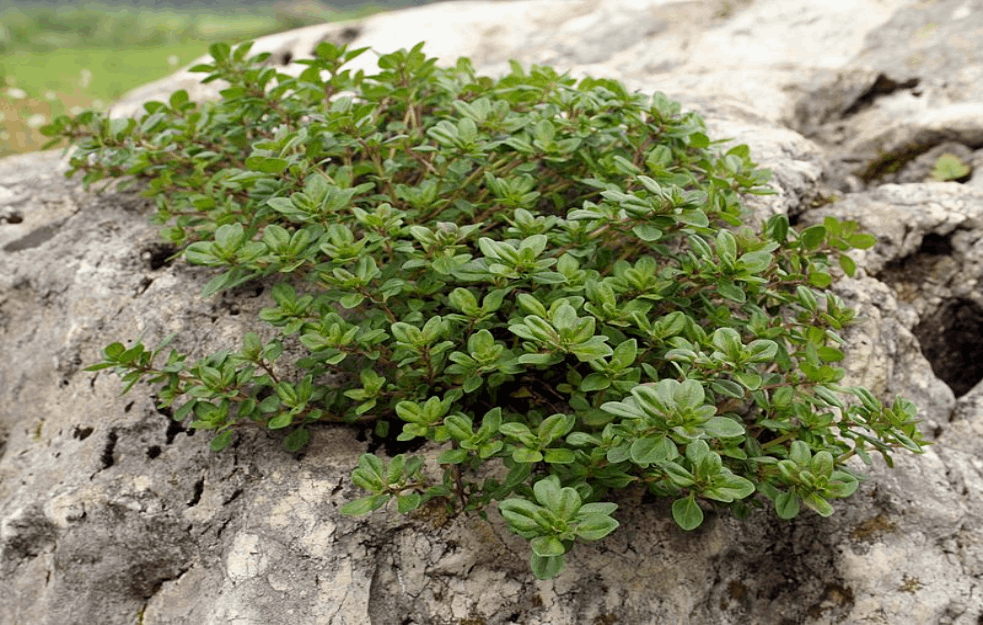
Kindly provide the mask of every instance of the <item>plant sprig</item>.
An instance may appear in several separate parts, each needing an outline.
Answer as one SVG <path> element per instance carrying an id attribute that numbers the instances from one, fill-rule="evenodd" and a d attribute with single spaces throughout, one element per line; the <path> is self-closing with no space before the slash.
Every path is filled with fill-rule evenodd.
<path id="1" fill-rule="evenodd" d="M 249 46 L 212 45 L 213 62 L 193 69 L 229 83 L 220 102 L 196 105 L 180 90 L 165 103 L 151 102 L 140 120 L 110 120 L 93 113 L 58 120 L 45 132 L 76 141 L 69 174 L 82 171 L 86 185 L 121 176 L 144 185 L 165 239 L 182 248 L 185 260 L 217 270 L 204 296 L 256 280 L 272 281 L 272 304 L 258 315 L 276 332 L 268 342 L 249 332 L 238 352 L 213 354 L 193 363 L 175 350 L 158 366 L 162 350 L 112 343 L 94 369 L 114 368 L 130 386 L 140 379 L 163 385 L 158 395 L 177 419 L 214 432 L 212 449 L 222 450 L 244 424 L 286 431 L 286 448 L 298 451 L 320 422 L 373 423 L 377 435 L 405 442 L 432 441 L 443 448 L 433 467 L 416 455 L 362 456 L 351 479 L 368 494 L 341 507 L 346 514 L 365 514 L 394 500 L 403 514 L 427 504 L 482 514 L 495 503 L 511 529 L 531 542 L 531 568 L 539 579 L 558 575 L 573 543 L 601 539 L 617 527 L 610 493 L 636 484 L 673 501 L 672 516 L 684 530 L 698 528 L 709 505 L 744 515 L 769 501 L 781 518 L 795 518 L 803 506 L 825 516 L 857 487 L 859 477 L 845 466 L 847 459 L 923 448 L 914 405 L 901 397 L 886 405 L 864 388 L 843 386 L 844 330 L 856 314 L 828 289 L 840 271 L 852 275 L 856 268 L 847 251 L 872 246 L 875 238 L 836 218 L 798 232 L 782 214 L 769 218 L 758 232 L 744 225 L 743 194 L 767 192 L 769 172 L 755 168 L 746 145 L 723 150 L 707 137 L 702 119 L 662 95 L 632 94 L 618 81 L 588 78 L 578 81 L 547 67 L 520 68 L 499 80 L 478 76 L 467 58 L 444 70 L 417 47 L 381 56 L 376 76 L 343 68 L 363 51 L 323 43 L 297 78 L 263 65 L 268 53 L 247 59 Z"/>

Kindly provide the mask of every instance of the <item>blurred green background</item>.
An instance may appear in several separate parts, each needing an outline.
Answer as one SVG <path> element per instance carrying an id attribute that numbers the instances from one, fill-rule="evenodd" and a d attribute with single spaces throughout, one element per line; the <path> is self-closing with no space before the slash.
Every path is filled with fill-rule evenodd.
<path id="1" fill-rule="evenodd" d="M 340 0 L 330 5 L 317 0 L 286 0 L 274 2 L 173 2 L 167 6 L 157 2 L 97 3 L 19 2 L 0 0 L 0 157 L 37 150 L 47 141 L 38 130 L 56 115 L 75 114 L 87 108 L 104 109 L 130 89 L 165 76 L 207 52 L 208 44 L 221 40 L 237 42 L 312 24 L 352 19 L 395 8 L 424 3 L 428 0 Z"/>

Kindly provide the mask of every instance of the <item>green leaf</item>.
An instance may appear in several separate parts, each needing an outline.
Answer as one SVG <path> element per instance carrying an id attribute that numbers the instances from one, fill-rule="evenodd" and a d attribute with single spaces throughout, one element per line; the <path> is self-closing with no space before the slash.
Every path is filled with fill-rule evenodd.
<path id="1" fill-rule="evenodd" d="M 517 361 L 522 364 L 528 364 L 544 366 L 548 366 L 557 364 L 563 360 L 563 356 L 556 354 L 539 354 L 528 353 L 520 355 L 517 359 Z"/>
<path id="2" fill-rule="evenodd" d="M 626 369 L 634 364 L 637 356 L 637 339 L 629 339 L 619 344 L 614 350 L 611 358 L 612 366 L 621 369 Z"/>
<path id="3" fill-rule="evenodd" d="M 763 379 L 761 375 L 755 372 L 737 372 L 733 374 L 735 379 L 750 391 L 754 391 L 759 389 L 762 383 Z"/>
<path id="4" fill-rule="evenodd" d="M 343 308 L 350 310 L 356 308 L 364 302 L 365 296 L 358 293 L 350 293 L 340 297 L 339 302 Z"/>
<path id="5" fill-rule="evenodd" d="M 215 232 L 215 243 L 221 250 L 233 251 L 240 247 L 245 241 L 244 227 L 240 224 L 226 224 L 219 227 Z"/>
<path id="6" fill-rule="evenodd" d="M 285 428 L 292 424 L 293 416 L 290 412 L 283 412 L 269 420 L 267 424 L 267 427 L 272 430 Z"/>
<path id="7" fill-rule="evenodd" d="M 834 510 L 831 504 L 825 499 L 816 493 L 810 493 L 803 498 L 803 502 L 807 508 L 812 510 L 821 516 L 828 517 L 832 515 Z"/>
<path id="8" fill-rule="evenodd" d="M 565 565 L 564 555 L 549 557 L 544 557 L 533 553 L 530 562 L 532 572 L 537 579 L 544 580 L 555 578 L 563 569 Z"/>
<path id="9" fill-rule="evenodd" d="M 710 389 L 716 393 L 734 398 L 743 398 L 745 394 L 745 389 L 741 385 L 729 380 L 718 380 L 710 381 Z"/>
<path id="10" fill-rule="evenodd" d="M 739 360 L 743 345 L 739 333 L 731 328 L 719 328 L 714 333 L 712 337 L 713 345 L 726 356 L 734 361 Z"/>
<path id="11" fill-rule="evenodd" d="M 821 359 L 826 362 L 837 362 L 842 361 L 845 357 L 845 353 L 838 349 L 830 347 L 817 347 L 817 353 Z"/>
<path id="12" fill-rule="evenodd" d="M 596 372 L 587 375 L 580 384 L 580 390 L 586 392 L 591 392 L 605 389 L 611 386 L 612 379 L 606 374 Z"/>
<path id="13" fill-rule="evenodd" d="M 843 498 L 848 497 L 858 490 L 859 483 L 856 478 L 840 471 L 833 471 L 832 479 L 829 483 L 827 492 L 830 497 L 839 498 Z"/>
<path id="14" fill-rule="evenodd" d="M 703 386 L 699 381 L 692 379 L 686 379 L 675 387 L 672 393 L 674 404 L 682 409 L 694 409 L 703 405 L 705 398 L 705 392 Z"/>
<path id="15" fill-rule="evenodd" d="M 574 354 L 581 362 L 589 362 L 609 356 L 612 352 L 611 347 L 606 344 L 607 337 L 599 336 L 594 336 L 587 341 L 570 347 L 570 353 Z"/>
<path id="16" fill-rule="evenodd" d="M 538 429 L 538 438 L 540 442 L 544 446 L 561 437 L 569 433 L 575 424 L 576 418 L 572 415 L 559 413 L 549 417 L 542 422 Z"/>
<path id="17" fill-rule="evenodd" d="M 472 427 L 472 423 L 470 419 L 462 415 L 451 415 L 444 420 L 444 424 L 448 432 L 453 439 L 461 442 L 470 441 L 474 435 Z"/>
<path id="18" fill-rule="evenodd" d="M 748 273 L 755 274 L 760 273 L 766 270 L 771 264 L 774 256 L 769 252 L 761 250 L 745 253 L 740 257 L 739 262 Z"/>
<path id="19" fill-rule="evenodd" d="M 829 452 L 824 450 L 816 453 L 810 462 L 810 469 L 813 474 L 827 478 L 831 477 L 834 467 L 834 461 L 832 456 Z"/>
<path id="20" fill-rule="evenodd" d="M 689 531 L 695 529 L 701 525 L 704 519 L 704 514 L 692 495 L 675 500 L 672 505 L 672 514 L 675 521 L 683 530 Z"/>
<path id="21" fill-rule="evenodd" d="M 775 215 L 767 220 L 764 230 L 769 233 L 772 239 L 778 242 L 786 242 L 790 226 L 787 216 L 783 215 Z"/>
<path id="22" fill-rule="evenodd" d="M 655 242 L 661 239 L 664 233 L 659 229 L 653 226 L 646 224 L 642 224 L 634 227 L 632 231 L 638 238 L 646 242 Z"/>
<path id="23" fill-rule="evenodd" d="M 544 457 L 540 451 L 523 447 L 517 447 L 513 452 L 512 457 L 515 462 L 522 463 L 534 463 L 542 461 Z"/>
<path id="24" fill-rule="evenodd" d="M 605 514 L 588 514 L 579 517 L 574 531 L 580 540 L 589 541 L 600 540 L 615 530 L 619 525 L 618 521 Z"/>
<path id="25" fill-rule="evenodd" d="M 121 342 L 114 342 L 104 348 L 103 353 L 107 361 L 119 361 L 120 356 L 127 350 Z"/>
<path id="26" fill-rule="evenodd" d="M 121 363 L 128 364 L 136 362 L 144 352 L 145 348 L 141 343 L 137 343 L 132 347 L 124 351 L 117 356 L 116 360 Z"/>
<path id="27" fill-rule="evenodd" d="M 630 457 L 633 463 L 643 466 L 647 466 L 651 464 L 660 464 L 669 461 L 676 451 L 674 443 L 664 435 L 660 436 L 650 436 L 638 439 L 633 442 L 630 448 Z"/>
<path id="28" fill-rule="evenodd" d="M 566 551 L 561 541 L 553 536 L 541 536 L 532 539 L 530 542 L 534 555 L 546 558 L 558 556 L 562 556 Z"/>
<path id="29" fill-rule="evenodd" d="M 858 233 L 847 237 L 848 243 L 853 247 L 859 249 L 868 249 L 874 246 L 877 241 L 877 237 L 871 234 L 863 233 Z"/>
<path id="30" fill-rule="evenodd" d="M 576 460 L 576 455 L 573 450 L 562 448 L 550 448 L 545 451 L 544 458 L 545 462 L 552 464 L 573 464 Z"/>
<path id="31" fill-rule="evenodd" d="M 800 510 L 799 498 L 793 492 L 781 492 L 775 499 L 775 507 L 778 517 L 784 519 L 791 519 L 796 517 Z"/>
<path id="32" fill-rule="evenodd" d="M 937 181 L 947 181 L 956 180 L 965 177 L 971 172 L 971 168 L 966 164 L 957 156 L 953 154 L 945 153 L 938 158 L 932 172 L 932 177 Z"/>
<path id="33" fill-rule="evenodd" d="M 704 492 L 704 496 L 723 502 L 728 502 L 743 499 L 751 495 L 755 490 L 754 484 L 751 481 L 741 477 L 732 475 L 727 477 L 719 484 Z"/>
<path id="34" fill-rule="evenodd" d="M 309 443 L 310 438 L 310 434 L 308 430 L 304 428 L 297 428 L 284 439 L 284 445 L 287 450 L 291 452 L 297 452 Z"/>
<path id="35" fill-rule="evenodd" d="M 391 495 L 387 494 L 381 495 L 371 495 L 346 503 L 339 508 L 339 513 L 350 516 L 358 516 L 367 514 L 381 507 L 387 503 Z"/>
<path id="36" fill-rule="evenodd" d="M 285 159 L 261 156 L 253 156 L 246 159 L 245 163 L 246 167 L 252 170 L 265 173 L 278 174 L 282 172 L 289 166 L 289 162 Z"/>
<path id="37" fill-rule="evenodd" d="M 559 493 L 555 500 L 548 502 L 542 502 L 558 519 L 566 521 L 573 519 L 581 507 L 582 502 L 580 496 L 575 489 L 568 487 L 559 489 Z"/>
<path id="38" fill-rule="evenodd" d="M 522 423 L 514 422 L 509 422 L 501 425 L 498 429 L 499 432 L 506 436 L 523 441 L 534 441 L 535 438 L 528 426 Z"/>
<path id="39" fill-rule="evenodd" d="M 731 438 L 740 437 L 745 434 L 745 429 L 743 425 L 735 420 L 727 417 L 711 417 L 708 421 L 703 424 L 702 428 L 706 434 L 714 438 Z"/>
<path id="40" fill-rule="evenodd" d="M 789 458 L 798 465 L 803 467 L 808 465 L 812 457 L 812 454 L 809 446 L 806 442 L 799 440 L 791 442 L 789 453 Z"/>
<path id="41" fill-rule="evenodd" d="M 232 441 L 232 430 L 224 430 L 218 434 L 210 441 L 210 449 L 215 452 L 221 451 L 227 447 Z"/>
<path id="42" fill-rule="evenodd" d="M 763 340 L 759 339 L 754 341 L 747 345 L 747 352 L 749 356 L 749 362 L 758 363 L 773 362 L 777 355 L 778 351 L 778 346 L 774 341 L 768 340 Z"/>
<path id="43" fill-rule="evenodd" d="M 536 499 L 540 504 L 552 510 L 560 508 L 564 497 L 563 488 L 561 488 L 559 478 L 551 475 L 537 481 L 533 488 Z"/>
<path id="44" fill-rule="evenodd" d="M 169 104 L 172 108 L 176 109 L 180 107 L 185 103 L 189 101 L 189 97 L 186 90 L 180 89 L 171 94 L 169 98 Z"/>
<path id="45" fill-rule="evenodd" d="M 818 248 L 823 242 L 826 236 L 826 228 L 821 225 L 815 225 L 804 229 L 800 235 L 802 245 L 809 250 Z"/>
<path id="46" fill-rule="evenodd" d="M 197 402 L 193 400 L 187 402 L 175 411 L 173 417 L 175 421 L 182 421 L 191 413 L 195 406 Z"/>
<path id="47" fill-rule="evenodd" d="M 716 240 L 716 245 L 718 257 L 728 266 L 732 266 L 737 261 L 737 243 L 735 237 L 729 230 L 723 229 L 718 233 Z"/>
<path id="48" fill-rule="evenodd" d="M 839 254 L 838 261 L 846 276 L 852 277 L 855 275 L 857 267 L 855 261 L 850 257 L 845 254 Z"/>
<path id="49" fill-rule="evenodd" d="M 413 493 L 396 496 L 397 502 L 397 509 L 399 513 L 406 514 L 418 508 L 422 502 L 421 494 Z"/>
<path id="50" fill-rule="evenodd" d="M 460 448 L 446 450 L 437 459 L 438 464 L 460 464 L 466 461 L 469 456 L 468 450 Z"/>
<path id="51" fill-rule="evenodd" d="M 832 283 L 832 276 L 826 272 L 814 271 L 809 274 L 808 281 L 810 285 L 822 288 L 829 287 Z"/>
<path id="52" fill-rule="evenodd" d="M 498 506 L 500 513 L 511 525 L 516 524 L 522 525 L 535 518 L 543 508 L 525 499 L 512 498 L 501 501 Z M 538 522 L 535 525 L 519 529 L 535 529 L 539 527 Z"/>

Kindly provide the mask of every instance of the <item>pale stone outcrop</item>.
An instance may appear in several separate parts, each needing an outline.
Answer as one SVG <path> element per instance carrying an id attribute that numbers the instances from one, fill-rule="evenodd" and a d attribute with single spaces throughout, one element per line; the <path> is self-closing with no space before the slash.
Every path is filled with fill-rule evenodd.
<path id="1" fill-rule="evenodd" d="M 849 376 L 880 394 L 906 394 L 920 405 L 932 446 L 922 457 L 898 453 L 894 470 L 877 461 L 859 492 L 827 520 L 808 514 L 786 523 L 765 511 L 744 522 L 722 515 L 691 534 L 674 527 L 665 503 L 626 493 L 617 514 L 621 528 L 600 543 L 576 548 L 558 579 L 535 582 L 528 570 L 528 547 L 497 522 L 378 513 L 358 520 L 339 515 L 338 507 L 358 494 L 347 475 L 368 444 L 345 426 L 316 429 L 312 446 L 299 456 L 283 452 L 278 435 L 249 430 L 221 455 L 154 406 L 153 389 L 141 386 L 120 398 L 121 382 L 110 374 L 81 371 L 113 339 L 154 343 L 174 332 L 176 347 L 200 355 L 237 344 L 244 331 L 266 331 L 254 318 L 269 296 L 262 283 L 206 299 L 197 297 L 211 273 L 171 261 L 148 223 L 149 205 L 131 193 L 84 194 L 56 152 L 32 154 L 0 160 L 0 586 L 0 622 L 4 625 L 124 624 L 539 625 L 622 623 L 977 624 L 983 619 L 983 309 L 983 152 L 983 2 L 751 0 L 662 2 L 658 0 L 518 0 L 432 4 L 345 24 L 324 24 L 266 38 L 255 44 L 288 72 L 323 39 L 388 51 L 422 41 L 445 62 L 469 55 L 486 74 L 506 71 L 508 58 L 625 79 L 633 88 L 664 91 L 705 115 L 712 135 L 749 144 L 758 161 L 774 170 L 775 195 L 748 199 L 759 218 L 781 211 L 807 225 L 830 215 L 857 220 L 880 238 L 874 249 L 855 253 L 862 271 L 835 287 L 865 318 L 850 330 Z M 214 96 L 213 86 L 196 85 L 201 76 L 181 72 L 129 94 L 113 109 L 118 116 L 139 113 L 141 103 L 186 87 L 197 100 Z M 931 168 L 941 153 L 952 153 L 976 168 L 964 183 L 931 181 Z"/>

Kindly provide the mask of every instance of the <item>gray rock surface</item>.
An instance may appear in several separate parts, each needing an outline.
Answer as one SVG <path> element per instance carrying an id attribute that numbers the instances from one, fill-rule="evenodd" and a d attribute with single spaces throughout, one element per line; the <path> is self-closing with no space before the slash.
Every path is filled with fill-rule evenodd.
<path id="1" fill-rule="evenodd" d="M 828 519 L 805 515 L 786 523 L 765 512 L 743 522 L 720 516 L 693 534 L 675 528 L 665 505 L 627 492 L 617 513 L 622 528 L 600 543 L 578 547 L 556 581 L 536 582 L 528 572 L 527 547 L 498 522 L 383 513 L 353 520 L 337 513 L 356 493 L 347 476 L 367 444 L 346 427 L 323 427 L 303 455 L 286 454 L 275 434 L 243 431 L 230 451 L 220 454 L 155 407 L 152 388 L 138 387 L 124 397 L 115 375 L 82 371 L 108 342 L 119 339 L 154 344 L 169 333 L 193 357 L 235 345 L 246 330 L 267 331 L 253 319 L 269 295 L 259 284 L 203 300 L 197 296 L 211 273 L 171 261 L 147 220 L 147 202 L 126 192 L 84 193 L 55 152 L 0 160 L 0 588 L 0 624 L 296 625 L 538 625 L 626 623 L 978 624 L 983 621 L 983 377 L 983 92 L 983 4 L 980 0 L 823 2 L 804 0 L 658 1 L 519 0 L 434 4 L 347 24 L 325 24 L 265 38 L 255 45 L 289 71 L 323 39 L 390 51 L 427 39 L 427 51 L 447 61 L 470 55 L 484 73 L 502 73 L 508 58 L 625 79 L 633 88 L 664 91 L 704 114 L 713 135 L 749 144 L 758 161 L 774 170 L 775 195 L 749 199 L 759 218 L 781 211 L 808 225 L 830 215 L 857 220 L 879 237 L 874 249 L 855 253 L 862 271 L 835 287 L 865 318 L 850 330 L 849 376 L 880 394 L 903 393 L 919 404 L 934 445 L 921 457 L 898 455 L 893 471 L 878 461 L 859 491 Z M 136 114 L 144 102 L 186 87 L 197 100 L 215 96 L 211 86 L 196 85 L 200 76 L 181 72 L 131 93 L 113 109 L 117 115 Z M 975 168 L 966 184 L 927 181 L 941 153 L 955 154 Z"/>

